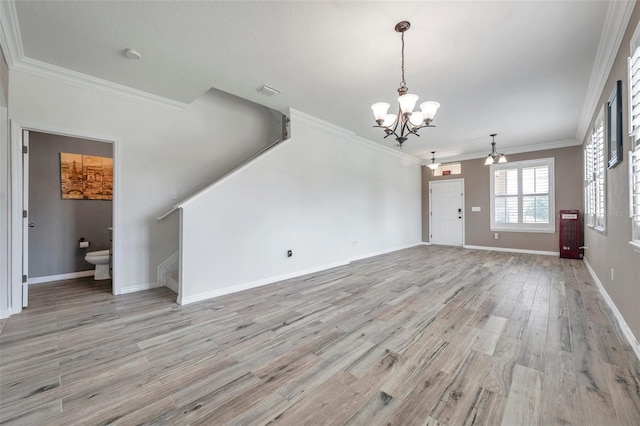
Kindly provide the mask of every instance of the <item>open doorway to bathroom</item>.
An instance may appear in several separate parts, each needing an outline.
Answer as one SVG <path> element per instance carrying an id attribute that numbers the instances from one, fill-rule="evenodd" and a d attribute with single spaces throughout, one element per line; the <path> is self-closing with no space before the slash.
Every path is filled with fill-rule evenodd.
<path id="1" fill-rule="evenodd" d="M 102 269 L 108 271 L 113 213 L 112 202 L 113 190 L 113 148 L 111 143 L 32 131 L 28 133 L 29 145 L 29 168 L 28 257 L 29 285 L 75 278 L 94 276 L 94 271 Z M 110 273 L 95 274 L 95 278 L 103 280 L 110 279 Z M 102 263 L 95 264 L 95 259 Z"/>
<path id="2" fill-rule="evenodd" d="M 22 220 L 12 220 L 12 233 L 21 237 L 22 245 L 12 245 L 12 277 L 11 302 L 15 313 L 28 305 L 29 287 L 55 281 L 74 279 L 81 285 L 93 282 L 96 267 L 95 262 L 86 262 L 87 254 L 92 253 L 91 259 L 95 260 L 96 252 L 105 251 L 107 262 L 107 277 L 99 282 L 95 281 L 103 291 L 118 294 L 117 280 L 111 278 L 115 269 L 117 235 L 111 231 L 115 222 L 117 189 L 116 141 L 89 134 L 76 133 L 64 130 L 12 122 L 12 161 L 14 168 L 12 175 L 15 184 L 12 198 L 14 217 Z M 88 159 L 85 163 L 72 161 L 72 171 L 61 159 L 61 152 Z M 63 186 L 63 180 L 70 174 L 74 174 L 71 185 Z"/>

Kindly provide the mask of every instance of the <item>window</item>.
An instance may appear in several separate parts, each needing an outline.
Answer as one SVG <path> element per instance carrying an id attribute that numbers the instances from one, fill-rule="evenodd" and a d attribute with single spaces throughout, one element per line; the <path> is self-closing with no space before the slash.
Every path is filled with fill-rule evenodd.
<path id="1" fill-rule="evenodd" d="M 630 180 L 631 178 L 630 187 L 631 194 L 630 201 L 630 209 L 632 220 L 632 244 L 638 249 L 640 249 L 640 148 L 636 148 L 630 157 Z"/>
<path id="2" fill-rule="evenodd" d="M 634 51 L 632 46 L 632 56 L 628 59 L 629 63 L 629 78 L 628 85 L 629 91 L 628 95 L 629 103 L 629 133 L 637 139 L 640 132 L 640 46 L 637 46 Z"/>
<path id="3" fill-rule="evenodd" d="M 461 163 L 451 163 L 447 164 L 443 164 L 438 167 L 434 172 L 434 176 L 457 175 L 461 174 Z"/>
<path id="4" fill-rule="evenodd" d="M 490 165 L 491 184 L 491 231 L 537 232 L 555 232 L 554 183 L 554 158 L 543 159 Z"/>
<path id="5" fill-rule="evenodd" d="M 604 129 L 604 110 L 601 110 L 595 122 L 591 135 L 591 139 L 585 149 L 585 216 L 587 225 L 600 231 L 604 231 L 606 227 L 605 204 L 606 203 L 605 166 Z"/>
<path id="6" fill-rule="evenodd" d="M 632 37 L 630 48 L 632 55 L 629 59 L 629 70 L 628 91 L 629 107 L 628 111 L 629 119 L 629 133 L 632 138 L 632 151 L 630 157 L 629 171 L 630 181 L 629 189 L 630 209 L 630 215 L 632 219 L 632 239 L 631 243 L 640 253 L 640 24 L 636 29 Z"/>

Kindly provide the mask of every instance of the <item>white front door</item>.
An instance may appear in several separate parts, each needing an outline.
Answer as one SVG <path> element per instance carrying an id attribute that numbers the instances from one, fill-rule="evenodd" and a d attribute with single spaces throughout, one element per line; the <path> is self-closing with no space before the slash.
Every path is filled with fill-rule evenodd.
<path id="1" fill-rule="evenodd" d="M 430 243 L 440 245 L 463 246 L 464 224 L 463 209 L 464 191 L 464 179 L 454 179 L 456 180 L 438 181 L 431 181 L 429 186 L 430 194 Z"/>

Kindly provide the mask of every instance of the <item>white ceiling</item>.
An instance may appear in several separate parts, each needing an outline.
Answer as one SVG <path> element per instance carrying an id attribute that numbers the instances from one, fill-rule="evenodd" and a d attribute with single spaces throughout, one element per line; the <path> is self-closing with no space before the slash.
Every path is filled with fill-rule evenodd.
<path id="1" fill-rule="evenodd" d="M 213 87 L 282 111 L 292 107 L 350 130 L 370 140 L 391 146 L 396 143 L 374 128 L 370 105 L 377 101 L 395 102 L 400 76 L 400 35 L 393 30 L 397 21 L 410 20 L 411 28 L 406 34 L 406 85 L 423 100 L 438 100 L 442 105 L 434 122 L 436 129 L 422 129 L 420 138 L 410 137 L 403 152 L 428 159 L 434 149 L 438 158 L 474 155 L 490 151 L 490 133 L 497 133 L 497 149 L 510 153 L 561 141 L 577 141 L 578 128 L 610 1 L 429 1 L 415 2 L 317 1 L 15 1 L 24 56 L 185 103 L 189 103 Z M 263 82 L 280 90 L 281 94 L 270 98 L 255 91 Z M 142 60 L 128 60 L 122 52 L 131 46 L 143 54 Z"/>

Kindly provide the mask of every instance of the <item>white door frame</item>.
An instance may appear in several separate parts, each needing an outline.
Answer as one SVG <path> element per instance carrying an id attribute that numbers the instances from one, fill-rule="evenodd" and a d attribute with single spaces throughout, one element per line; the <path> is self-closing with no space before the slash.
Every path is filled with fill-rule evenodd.
<path id="1" fill-rule="evenodd" d="M 464 178 L 460 178 L 456 179 L 451 179 L 435 180 L 429 181 L 429 237 L 429 242 L 431 245 L 432 225 L 432 184 L 445 183 L 458 181 L 462 183 L 462 194 L 461 198 L 462 204 L 462 243 L 460 247 L 464 247 L 466 242 L 465 237 L 465 223 L 466 219 L 465 214 L 465 207 L 464 184 Z"/>
<path id="2" fill-rule="evenodd" d="M 23 192 L 22 137 L 22 132 L 26 130 L 105 142 L 113 144 L 113 193 L 112 215 L 113 219 L 113 266 L 112 291 L 114 295 L 120 294 L 119 260 L 120 256 L 120 198 L 121 194 L 120 187 L 121 178 L 120 169 L 120 142 L 119 138 L 73 130 L 15 120 L 10 120 L 11 133 L 10 148 L 11 166 L 10 201 L 10 226 L 11 300 L 11 315 L 22 311 L 22 272 L 23 248 L 28 242 L 23 240 L 23 202 L 28 193 Z"/>

